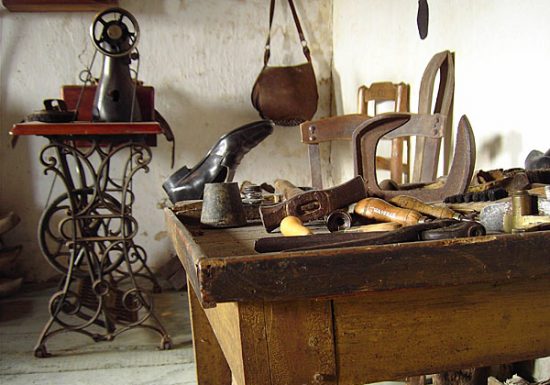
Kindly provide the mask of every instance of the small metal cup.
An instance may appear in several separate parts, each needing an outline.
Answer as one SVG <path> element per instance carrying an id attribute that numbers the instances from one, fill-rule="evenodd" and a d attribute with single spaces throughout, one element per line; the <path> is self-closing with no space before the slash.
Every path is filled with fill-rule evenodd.
<path id="1" fill-rule="evenodd" d="M 202 209 L 201 214 L 201 223 L 209 226 L 222 228 L 227 227 L 236 227 L 246 225 L 247 221 L 238 186 L 234 181 L 230 183 L 209 183 L 205 185 Z"/>

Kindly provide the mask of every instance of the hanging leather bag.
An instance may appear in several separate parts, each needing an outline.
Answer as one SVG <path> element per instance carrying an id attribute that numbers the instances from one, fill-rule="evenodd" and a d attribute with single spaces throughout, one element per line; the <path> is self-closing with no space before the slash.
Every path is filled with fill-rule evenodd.
<path id="1" fill-rule="evenodd" d="M 303 49 L 307 62 L 302 64 L 291 66 L 268 66 L 270 55 L 270 34 L 273 20 L 275 0 L 271 0 L 269 22 L 269 28 L 264 56 L 264 65 L 254 84 L 251 95 L 252 104 L 259 111 L 261 118 L 273 120 L 277 125 L 292 126 L 297 125 L 307 120 L 311 120 L 317 109 L 318 99 L 317 85 L 315 75 L 311 61 L 311 56 L 298 17 L 293 1 L 288 0 Z"/>

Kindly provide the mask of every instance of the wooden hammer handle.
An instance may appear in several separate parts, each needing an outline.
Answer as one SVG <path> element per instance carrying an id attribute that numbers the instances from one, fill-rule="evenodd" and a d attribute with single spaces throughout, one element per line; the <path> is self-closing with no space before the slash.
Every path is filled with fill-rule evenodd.
<path id="1" fill-rule="evenodd" d="M 276 190 L 276 192 L 280 193 L 283 197 L 284 200 L 287 200 L 295 196 L 304 192 L 303 190 L 297 187 L 293 184 L 287 180 L 281 179 L 276 179 L 274 182 L 274 186 Z"/>

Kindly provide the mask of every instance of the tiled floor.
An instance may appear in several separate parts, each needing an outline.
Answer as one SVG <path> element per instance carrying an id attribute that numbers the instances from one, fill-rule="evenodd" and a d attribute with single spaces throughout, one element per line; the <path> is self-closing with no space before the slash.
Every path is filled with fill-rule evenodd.
<path id="1" fill-rule="evenodd" d="M 120 335 L 111 342 L 94 342 L 88 337 L 75 333 L 63 333 L 52 337 L 47 343 L 47 348 L 54 356 L 47 358 L 35 358 L 33 352 L 38 336 L 48 319 L 48 302 L 53 289 L 42 290 L 19 294 L 10 298 L 0 300 L 0 385 L 62 385 L 66 384 L 77 385 L 107 385 L 111 384 L 124 385 L 140 385 L 153 384 L 157 385 L 196 384 L 195 372 L 186 292 L 165 292 L 155 296 L 155 310 L 173 340 L 173 349 L 165 351 L 158 350 L 160 339 L 158 334 L 142 328 L 131 330 Z"/>

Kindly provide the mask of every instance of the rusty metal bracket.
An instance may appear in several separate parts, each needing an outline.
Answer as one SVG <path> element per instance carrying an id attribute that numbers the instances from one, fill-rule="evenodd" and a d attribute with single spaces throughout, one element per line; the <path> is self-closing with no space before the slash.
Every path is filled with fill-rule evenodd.
<path id="1" fill-rule="evenodd" d="M 474 135 L 467 117 L 463 114 L 458 125 L 455 151 L 452 165 L 444 185 L 439 188 L 418 188 L 394 191 L 381 189 L 376 178 L 376 165 L 375 161 L 377 144 L 383 136 L 392 136 L 392 132 L 402 135 L 412 135 L 406 131 L 410 131 L 407 126 L 413 127 L 427 123 L 420 120 L 424 115 L 418 115 L 402 113 L 393 113 L 378 116 L 369 120 L 358 126 L 354 132 L 352 140 L 354 156 L 355 175 L 362 175 L 365 179 L 368 195 L 389 199 L 398 195 L 406 195 L 415 197 L 426 202 L 440 201 L 449 196 L 465 192 L 471 181 L 474 171 L 476 155 Z M 433 136 L 439 135 L 439 130 L 434 126 Z M 419 130 L 416 130 L 418 135 L 427 136 Z"/>

